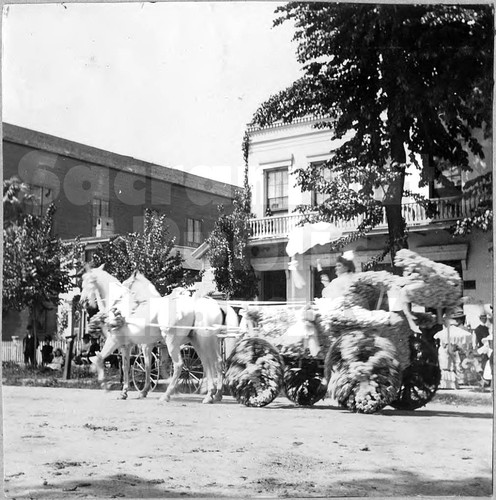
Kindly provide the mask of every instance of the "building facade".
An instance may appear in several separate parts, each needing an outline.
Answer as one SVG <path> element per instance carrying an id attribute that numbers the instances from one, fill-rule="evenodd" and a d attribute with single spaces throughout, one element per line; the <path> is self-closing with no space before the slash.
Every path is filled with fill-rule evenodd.
<path id="1" fill-rule="evenodd" d="M 330 251 L 330 245 L 317 245 L 298 257 L 298 267 L 307 284 L 302 288 L 295 287 L 288 269 L 289 258 L 285 251 L 289 235 L 298 224 L 300 216 L 292 211 L 300 204 L 319 204 L 320 194 L 301 191 L 293 174 L 295 169 L 327 160 L 339 143 L 332 143 L 330 130 L 313 128 L 317 120 L 308 118 L 288 124 L 279 123 L 269 127 L 249 129 L 250 148 L 249 155 L 249 180 L 253 193 L 252 209 L 256 217 L 251 220 L 251 263 L 261 279 L 261 300 L 310 300 L 320 296 L 321 288 L 317 269 L 319 264 L 332 278 L 337 257 L 342 253 Z M 471 215 L 476 201 L 462 200 L 460 196 L 463 184 L 472 178 L 493 169 L 491 141 L 483 141 L 485 162 L 471 157 L 473 172 L 468 173 L 455 168 L 449 173 L 455 187 L 449 192 L 434 184 L 419 189 L 419 172 L 412 169 L 406 179 L 405 188 L 429 197 L 436 205 L 438 213 L 434 218 L 428 218 L 423 208 L 412 199 L 404 199 L 403 214 L 407 223 L 409 248 L 416 252 L 435 261 L 446 263 L 456 268 L 462 277 L 469 316 L 476 316 L 483 304 L 492 303 L 493 273 L 492 232 L 484 233 L 477 231 L 463 238 L 454 238 L 447 230 L 458 218 Z M 381 252 L 387 235 L 387 226 L 385 216 L 383 222 L 367 235 L 343 250 L 353 250 L 358 272 L 370 258 Z M 360 222 L 356 220 L 338 223 L 345 235 L 353 231 Z M 388 255 L 382 265 L 385 270 L 392 266 Z"/>
<path id="2" fill-rule="evenodd" d="M 69 240 L 79 236 L 86 245 L 89 256 L 96 245 L 114 235 L 142 231 L 145 210 L 150 209 L 166 215 L 171 237 L 175 238 L 176 247 L 184 259 L 184 268 L 201 271 L 201 262 L 191 255 L 210 234 L 218 215 L 217 206 L 223 204 L 227 211 L 232 204 L 235 186 L 173 169 L 102 150 L 28 129 L 3 123 L 3 180 L 16 176 L 29 185 L 34 199 L 30 208 L 36 215 L 42 215 L 50 203 L 54 203 L 57 208 L 54 221 L 55 233 L 60 238 Z M 2 338 L 6 339 L 13 335 L 24 335 L 27 318 L 9 311 L 3 318 Z M 56 327 L 53 316 L 48 314 L 41 333 L 51 334 Z"/>

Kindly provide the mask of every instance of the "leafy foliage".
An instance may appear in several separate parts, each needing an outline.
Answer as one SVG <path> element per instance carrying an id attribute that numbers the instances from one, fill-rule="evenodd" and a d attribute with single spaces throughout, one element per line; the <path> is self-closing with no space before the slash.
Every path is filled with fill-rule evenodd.
<path id="1" fill-rule="evenodd" d="M 458 220 L 455 225 L 449 228 L 454 236 L 464 236 L 477 229 L 486 232 L 491 230 L 493 225 L 492 183 L 492 172 L 476 177 L 471 181 L 466 183 L 463 189 L 462 199 L 471 201 L 475 200 L 476 206 L 471 216 Z"/>
<path id="2" fill-rule="evenodd" d="M 247 176 L 245 171 L 244 189 L 236 190 L 233 204 L 234 208 L 232 214 L 225 214 L 223 205 L 218 207 L 219 215 L 208 241 L 209 249 L 208 257 L 211 265 L 214 269 L 214 277 L 218 290 L 226 295 L 228 299 L 235 298 L 250 299 L 255 297 L 258 292 L 258 280 L 250 263 L 247 248 L 249 233 L 249 220 L 251 216 L 251 191 L 247 181 Z"/>
<path id="3" fill-rule="evenodd" d="M 130 233 L 124 236 L 118 236 L 98 246 L 93 257 L 94 264 L 98 266 L 105 264 L 105 270 L 121 281 L 127 280 L 134 271 L 138 271 L 151 281 L 161 295 L 168 295 L 176 285 L 187 285 L 193 278 L 182 268 L 183 260 L 179 252 L 174 250 L 175 239 L 170 237 L 165 214 L 160 215 L 150 210 L 146 210 L 143 233 Z"/>
<path id="4" fill-rule="evenodd" d="M 21 310 L 27 307 L 31 308 L 47 303 L 58 304 L 58 294 L 66 292 L 72 288 L 71 275 L 77 266 L 81 251 L 81 247 L 78 241 L 70 244 L 64 244 L 60 239 L 53 236 L 53 219 L 55 211 L 54 205 L 50 205 L 45 216 L 42 218 L 27 214 L 4 229 L 4 236 L 3 249 L 4 253 L 3 280 L 3 308 L 7 310 L 12 309 Z"/>
<path id="5" fill-rule="evenodd" d="M 26 204 L 31 200 L 31 196 L 29 192 L 29 186 L 16 177 L 12 177 L 12 178 L 5 180 L 3 184 L 3 212 L 4 227 L 20 222 L 26 214 Z"/>
<path id="6" fill-rule="evenodd" d="M 309 214 L 316 207 L 302 206 L 298 209 L 311 220 L 350 220 L 360 215 L 361 221 L 356 232 L 336 244 L 342 246 L 364 235 L 379 223 L 385 209 L 389 232 L 385 248 L 394 255 L 397 249 L 407 246 L 406 225 L 401 212 L 406 167 L 412 163 L 420 172 L 422 186 L 435 178 L 443 182 L 449 182 L 440 174 L 447 163 L 471 170 L 468 151 L 483 158 L 482 146 L 472 133 L 477 127 L 489 134 L 491 130 L 493 43 L 493 9 L 491 5 L 390 5 L 295 2 L 279 7 L 275 26 L 290 21 L 294 22 L 298 62 L 303 65 L 304 76 L 288 88 L 269 98 L 255 113 L 252 124 L 265 127 L 279 120 L 287 122 L 310 115 L 321 117 L 317 127 L 331 129 L 333 139 L 341 141 L 325 165 L 303 167 L 296 171 L 298 183 L 304 191 L 313 190 L 327 195 L 327 199 L 318 207 L 316 216 Z M 420 163 L 416 154 L 428 154 L 435 160 L 433 168 Z M 373 196 L 379 186 L 386 190 L 381 202 Z M 332 173 L 330 182 L 326 172 Z"/>

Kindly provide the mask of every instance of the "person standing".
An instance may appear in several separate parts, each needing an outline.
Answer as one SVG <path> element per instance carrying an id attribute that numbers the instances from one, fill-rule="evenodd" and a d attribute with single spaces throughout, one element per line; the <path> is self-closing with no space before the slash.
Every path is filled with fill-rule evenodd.
<path id="1" fill-rule="evenodd" d="M 27 335 L 23 338 L 24 354 L 24 359 L 25 363 L 34 366 L 36 359 L 36 351 L 38 347 L 38 342 L 35 338 L 32 331 L 32 327 L 30 324 L 27 328 Z"/>
<path id="2" fill-rule="evenodd" d="M 41 349 L 42 365 L 45 366 L 49 364 L 52 361 L 53 357 L 53 347 L 51 346 L 51 342 L 49 338 L 47 338 L 44 343 Z"/>
<path id="3" fill-rule="evenodd" d="M 474 347 L 479 348 L 483 346 L 483 339 L 489 335 L 489 326 L 487 321 L 488 319 L 486 312 L 482 312 L 479 317 L 480 323 L 474 330 L 476 346 Z"/>
<path id="4" fill-rule="evenodd" d="M 494 348 L 493 339 L 493 334 L 491 333 L 482 340 L 482 347 L 478 349 L 479 354 L 483 354 L 484 363 L 483 367 L 482 382 L 484 388 L 487 385 L 492 388 L 493 374 L 493 352 Z"/>

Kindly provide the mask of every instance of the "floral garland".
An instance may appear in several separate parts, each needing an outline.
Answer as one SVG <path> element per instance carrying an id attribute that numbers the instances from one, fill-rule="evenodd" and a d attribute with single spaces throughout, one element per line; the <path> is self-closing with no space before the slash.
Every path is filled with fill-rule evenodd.
<path id="1" fill-rule="evenodd" d="M 320 316 L 321 324 L 330 332 L 331 338 L 334 342 L 341 336 L 357 329 L 362 329 L 370 335 L 386 338 L 392 343 L 396 350 L 397 359 L 402 370 L 406 368 L 409 364 L 410 353 L 408 340 L 410 333 L 410 329 L 407 321 L 402 313 L 388 312 L 380 310 L 370 311 L 356 306 L 351 308 L 342 310 L 337 313 L 327 316 Z"/>
<path id="2" fill-rule="evenodd" d="M 109 319 L 109 325 L 111 329 L 118 329 L 123 327 L 126 322 L 124 317 L 123 317 L 121 312 L 116 308 L 112 308 L 111 311 L 112 315 L 113 315 L 112 319 Z"/>
<path id="3" fill-rule="evenodd" d="M 87 328 L 87 332 L 91 337 L 96 339 L 100 338 L 104 336 L 103 326 L 107 320 L 107 316 L 104 312 L 99 312 L 92 316 L 88 324 Z"/>
<path id="4" fill-rule="evenodd" d="M 355 278 L 344 298 L 344 303 L 345 307 L 359 306 L 369 310 L 375 310 L 379 303 L 381 309 L 388 311 L 388 304 L 387 291 L 396 284 L 398 277 L 386 271 L 366 271 L 358 274 Z"/>
<path id="5" fill-rule="evenodd" d="M 277 349 L 265 340 L 257 338 L 247 338 L 239 341 L 227 361 L 226 382 L 230 389 L 233 396 L 239 403 L 247 406 L 260 407 L 267 405 L 277 397 L 281 390 L 283 379 L 283 363 Z"/>
<path id="6" fill-rule="evenodd" d="M 327 331 L 332 341 L 325 360 L 325 372 L 330 379 L 329 388 L 330 394 L 342 406 L 356 412 L 371 413 L 378 411 L 395 399 L 401 386 L 402 372 L 410 365 L 410 352 L 409 337 L 411 332 L 407 321 L 403 313 L 389 312 L 388 305 L 387 291 L 397 283 L 398 278 L 389 272 L 362 272 L 356 278 L 344 298 L 342 308 L 326 311 L 321 307 L 319 317 L 321 329 Z"/>
<path id="7" fill-rule="evenodd" d="M 396 348 L 390 340 L 367 330 L 354 330 L 340 336 L 330 349 L 326 358 L 326 365 L 331 365 L 333 372 L 329 386 L 331 395 L 341 405 L 354 412 L 371 413 L 378 411 L 391 402 L 395 400 L 401 385 L 401 371 Z"/>
<path id="8" fill-rule="evenodd" d="M 409 302 L 422 306 L 432 308 L 432 307 L 453 309 L 459 304 L 462 292 L 462 282 L 460 277 L 456 270 L 449 266 L 432 261 L 417 254 L 407 249 L 403 249 L 397 252 L 395 259 L 395 265 L 404 268 L 403 288 Z"/>

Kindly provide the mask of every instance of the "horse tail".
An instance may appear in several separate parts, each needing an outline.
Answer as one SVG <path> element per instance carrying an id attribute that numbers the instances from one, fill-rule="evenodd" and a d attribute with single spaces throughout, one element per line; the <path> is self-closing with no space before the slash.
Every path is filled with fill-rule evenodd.
<path id="1" fill-rule="evenodd" d="M 223 313 L 223 325 L 227 328 L 225 333 L 229 333 L 229 329 L 237 329 L 239 325 L 239 318 L 235 310 L 231 306 L 227 305 L 221 307 Z M 237 342 L 237 338 L 227 337 L 224 341 L 225 351 L 226 357 L 229 357 L 235 346 Z"/>
<path id="2" fill-rule="evenodd" d="M 238 328 L 239 324 L 239 319 L 237 314 L 234 309 L 230 306 L 226 306 L 224 312 L 225 317 L 224 322 L 223 324 L 228 327 Z"/>

